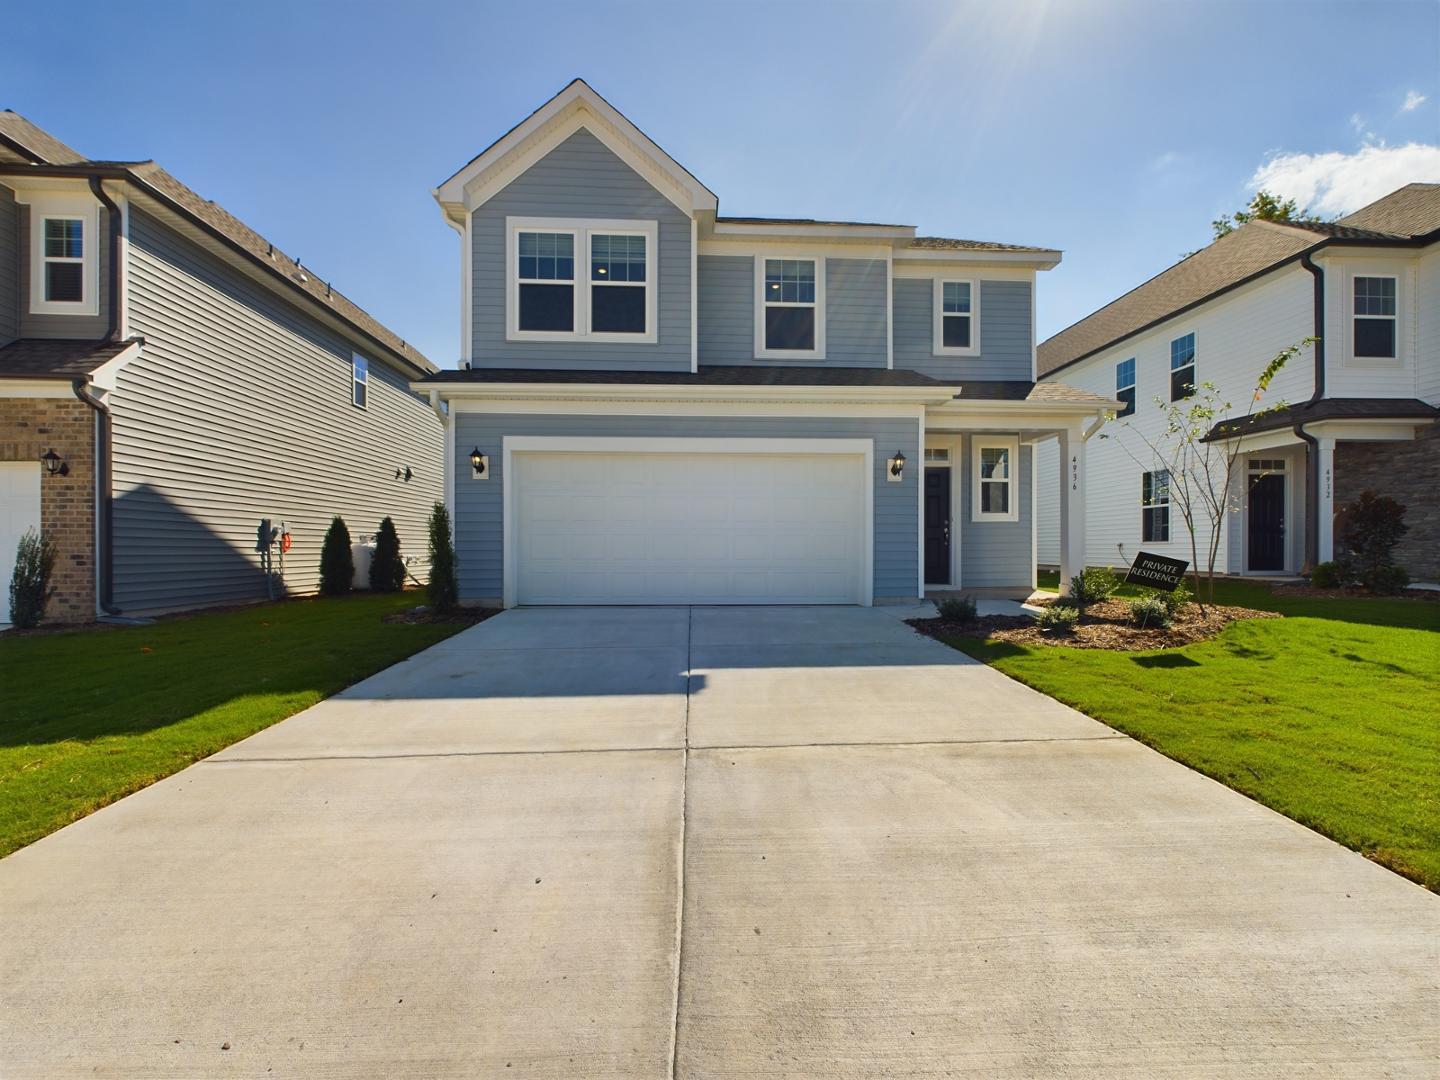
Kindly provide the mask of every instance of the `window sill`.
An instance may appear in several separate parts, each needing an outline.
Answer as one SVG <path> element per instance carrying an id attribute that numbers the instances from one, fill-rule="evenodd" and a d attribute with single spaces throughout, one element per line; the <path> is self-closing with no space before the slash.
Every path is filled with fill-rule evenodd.
<path id="1" fill-rule="evenodd" d="M 824 354 L 818 351 L 805 352 L 794 350 L 759 350 L 754 353 L 753 360 L 771 360 L 801 362 L 807 362 L 824 361 L 826 358 Z"/>
<path id="2" fill-rule="evenodd" d="M 938 347 L 932 346 L 932 357 L 949 357 L 978 358 L 981 354 L 981 350 L 973 348 L 965 349 Z"/>
<path id="3" fill-rule="evenodd" d="M 77 317 L 90 317 L 99 316 L 98 304 L 81 302 L 61 302 L 37 300 L 32 300 L 29 309 L 29 314 L 36 315 L 53 315 Z"/>
<path id="4" fill-rule="evenodd" d="M 1018 513 L 994 514 L 972 513 L 971 521 L 976 524 L 987 523 L 1018 523 L 1019 519 Z"/>
<path id="5" fill-rule="evenodd" d="M 527 342 L 584 344 L 591 343 L 640 345 L 641 344 L 658 344 L 658 335 L 653 333 L 643 334 L 617 333 L 594 333 L 531 331 L 510 331 L 506 337 L 506 343 L 523 343 Z"/>

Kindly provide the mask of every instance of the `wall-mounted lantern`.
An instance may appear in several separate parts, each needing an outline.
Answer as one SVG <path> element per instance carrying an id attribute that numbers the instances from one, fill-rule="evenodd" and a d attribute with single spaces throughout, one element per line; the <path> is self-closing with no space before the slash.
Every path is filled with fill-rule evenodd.
<path id="1" fill-rule="evenodd" d="M 898 482 L 902 480 L 906 459 L 902 451 L 897 450 L 894 456 L 889 461 L 888 479 L 893 482 Z"/>
<path id="2" fill-rule="evenodd" d="M 413 477 L 413 473 L 410 467 L 406 466 L 403 470 L 397 467 L 395 474 L 395 479 L 409 482 Z"/>
<path id="3" fill-rule="evenodd" d="M 52 476 L 69 476 L 69 466 L 51 447 L 45 454 L 41 455 L 40 460 L 44 466 L 48 475 Z"/>
<path id="4" fill-rule="evenodd" d="M 489 479 L 489 465 L 488 456 L 475 447 L 470 454 L 470 461 L 472 468 L 472 479 Z"/>

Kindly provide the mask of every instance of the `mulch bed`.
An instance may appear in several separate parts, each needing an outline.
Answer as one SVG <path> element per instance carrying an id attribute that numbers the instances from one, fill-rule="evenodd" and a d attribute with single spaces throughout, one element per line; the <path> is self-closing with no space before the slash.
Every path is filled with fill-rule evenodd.
<path id="1" fill-rule="evenodd" d="M 422 605 L 415 608 L 382 616 L 381 621 L 388 624 L 425 625 L 456 625 L 469 626 L 478 624 L 501 612 L 499 608 L 462 607 L 447 615 L 438 614 L 427 606 Z"/>
<path id="2" fill-rule="evenodd" d="M 1110 599 L 1088 605 L 1074 632 L 1043 631 L 1031 618 L 1024 616 L 987 616 L 968 623 L 958 623 L 939 618 L 906 620 L 919 633 L 938 638 L 962 636 L 1029 645 L 1061 645 L 1074 648 L 1138 651 L 1181 646 L 1215 637 L 1230 623 L 1242 619 L 1283 617 L 1278 613 L 1239 607 L 1210 605 L 1204 610 L 1197 604 L 1192 604 L 1177 615 L 1169 628 L 1139 628 L 1130 623 L 1129 601 Z M 1035 606 L 1048 606 L 1056 601 L 1046 599 L 1033 600 Z"/>

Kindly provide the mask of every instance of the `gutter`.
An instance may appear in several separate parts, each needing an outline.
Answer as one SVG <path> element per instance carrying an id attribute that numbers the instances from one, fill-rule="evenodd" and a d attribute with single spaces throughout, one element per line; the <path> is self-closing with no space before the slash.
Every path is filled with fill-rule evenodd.
<path id="1" fill-rule="evenodd" d="M 1305 566 L 1312 569 L 1318 563 L 1320 518 L 1318 497 L 1321 483 L 1318 440 L 1306 431 L 1303 421 L 1294 424 L 1293 433 L 1306 444 L 1307 477 Z M 1326 377 L 1324 339 L 1325 290 L 1323 269 L 1313 262 L 1313 249 L 1301 255 L 1300 265 L 1314 277 L 1314 304 L 1313 323 L 1315 376 L 1312 394 L 1305 404 L 1312 404 L 1324 398 Z"/>

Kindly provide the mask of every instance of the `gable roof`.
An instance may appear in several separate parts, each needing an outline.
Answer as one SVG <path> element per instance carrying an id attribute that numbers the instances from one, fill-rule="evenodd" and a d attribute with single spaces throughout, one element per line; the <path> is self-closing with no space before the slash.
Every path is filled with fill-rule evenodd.
<path id="1" fill-rule="evenodd" d="M 0 111 L 0 141 L 21 148 L 31 160 L 32 165 L 13 165 L 4 170 L 13 175 L 94 176 L 125 181 L 222 242 L 229 249 L 314 305 L 322 307 L 368 339 L 374 341 L 411 369 L 429 373 L 437 367 L 408 343 L 330 285 L 313 274 L 216 203 L 201 197 L 153 161 L 114 162 L 86 159 L 11 110 Z"/>
<path id="2" fill-rule="evenodd" d="M 1387 246 L 1412 246 L 1440 240 L 1440 184 L 1411 184 L 1333 223 L 1299 223 L 1249 222 L 1145 282 L 1040 344 L 1037 349 L 1037 372 L 1043 377 L 1109 348 L 1138 333 L 1322 247 L 1339 244 Z"/>

